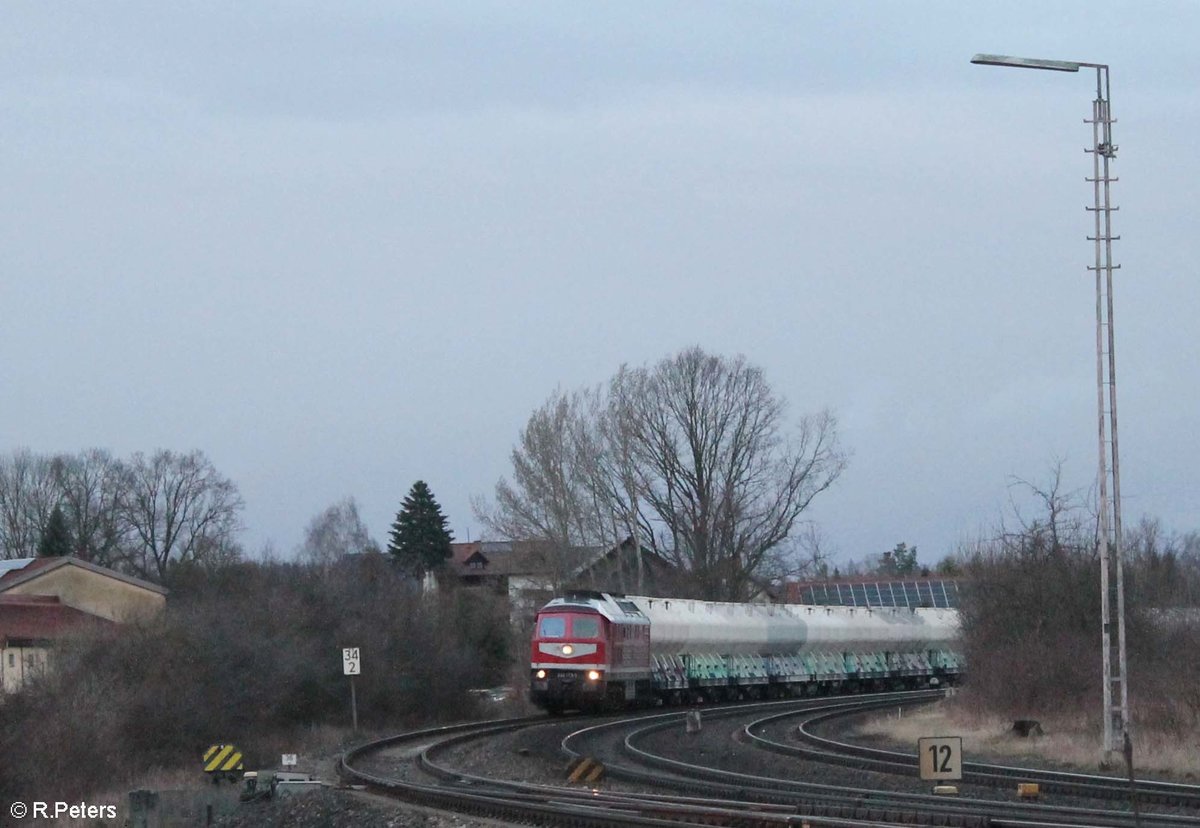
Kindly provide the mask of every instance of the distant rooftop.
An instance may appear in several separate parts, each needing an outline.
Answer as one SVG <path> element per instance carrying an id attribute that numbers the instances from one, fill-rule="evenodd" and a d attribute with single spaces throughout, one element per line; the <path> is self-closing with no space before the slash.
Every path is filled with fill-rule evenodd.
<path id="1" fill-rule="evenodd" d="M 604 547 L 575 547 L 561 549 L 549 542 L 535 541 L 477 541 L 464 543 L 458 542 L 451 544 L 452 557 L 451 562 L 460 575 L 534 575 L 560 570 L 572 571 L 583 567 L 599 558 L 606 551 Z"/>

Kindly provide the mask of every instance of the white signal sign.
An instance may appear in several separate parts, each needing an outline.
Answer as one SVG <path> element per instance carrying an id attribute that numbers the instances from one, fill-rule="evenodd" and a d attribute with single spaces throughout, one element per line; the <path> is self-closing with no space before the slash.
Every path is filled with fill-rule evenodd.
<path id="1" fill-rule="evenodd" d="M 284 767 L 293 767 L 297 765 L 297 754 L 281 754 L 281 765 Z"/>
<path id="2" fill-rule="evenodd" d="M 350 676 L 359 675 L 361 671 L 360 648 L 355 647 L 351 648 L 343 648 L 343 667 L 344 675 Z"/>
<path id="3" fill-rule="evenodd" d="M 962 780 L 962 737 L 923 737 L 918 740 L 920 775 L 922 780 Z"/>

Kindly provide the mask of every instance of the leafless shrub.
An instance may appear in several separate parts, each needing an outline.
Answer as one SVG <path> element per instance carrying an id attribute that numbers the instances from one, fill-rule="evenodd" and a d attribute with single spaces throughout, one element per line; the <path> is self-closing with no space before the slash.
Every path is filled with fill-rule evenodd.
<path id="1" fill-rule="evenodd" d="M 1097 727 L 1101 719 L 1102 671 L 1100 574 L 1095 521 L 1078 495 L 1062 493 L 1058 468 L 1044 488 L 1018 480 L 1019 490 L 1033 496 L 1034 516 L 1029 518 L 1014 506 L 1011 525 L 1002 526 L 995 536 L 958 553 L 966 575 L 961 611 L 964 645 L 969 666 L 967 689 L 972 701 L 993 714 L 1011 718 L 1085 715 Z M 1126 629 L 1131 712 L 1136 727 L 1165 730 L 1200 724 L 1200 665 L 1193 656 L 1200 639 L 1196 626 L 1180 622 L 1179 601 L 1187 599 L 1196 573 L 1184 551 L 1186 541 L 1168 537 L 1154 521 L 1142 521 L 1126 542 Z"/>
<path id="2" fill-rule="evenodd" d="M 155 622 L 125 628 L 116 637 L 84 641 L 55 653 L 54 667 L 41 682 L 0 700 L 0 755 L 24 757 L 22 763 L 8 763 L 0 779 L 0 798 L 81 795 L 128 780 L 152 767 L 195 767 L 208 744 L 233 742 L 245 751 L 247 767 L 275 763 L 281 741 L 317 726 L 350 724 L 349 680 L 342 674 L 341 647 L 356 646 L 362 650 L 362 674 L 355 679 L 360 727 L 367 730 L 398 729 L 417 722 L 462 718 L 473 708 L 467 689 L 501 682 L 508 660 L 505 611 L 484 597 L 452 594 L 426 599 L 381 553 L 349 556 L 326 568 L 292 564 L 238 563 L 213 570 L 197 565 L 176 568 L 166 614 Z"/>

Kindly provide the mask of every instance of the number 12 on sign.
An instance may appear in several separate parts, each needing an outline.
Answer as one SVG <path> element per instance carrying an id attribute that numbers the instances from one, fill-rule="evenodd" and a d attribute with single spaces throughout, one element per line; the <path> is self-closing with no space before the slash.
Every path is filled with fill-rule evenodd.
<path id="1" fill-rule="evenodd" d="M 923 737 L 918 740 L 920 775 L 922 780 L 962 780 L 962 737 Z"/>

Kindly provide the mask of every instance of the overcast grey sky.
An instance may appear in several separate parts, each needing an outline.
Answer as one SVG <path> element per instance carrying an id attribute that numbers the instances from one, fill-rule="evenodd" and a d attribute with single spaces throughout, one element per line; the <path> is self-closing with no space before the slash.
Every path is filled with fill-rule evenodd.
<path id="1" fill-rule="evenodd" d="M 1193 3 L 441 3 L 5 3 L 0 32 L 0 451 L 202 449 L 246 498 L 244 545 L 290 553 L 315 513 L 351 494 L 380 542 L 412 482 L 426 479 L 460 539 L 480 537 L 469 498 L 490 494 L 527 415 L 555 389 L 600 383 L 621 365 L 653 362 L 691 344 L 756 362 L 797 414 L 827 406 L 837 412 L 852 460 L 844 478 L 811 509 L 832 549 L 855 560 L 907 541 L 931 562 L 995 522 L 1006 506 L 1012 475 L 1041 481 L 1062 457 L 1068 488 L 1088 488 L 1095 474 L 1094 282 L 1087 271 L 1091 76 L 970 66 L 977 51 L 1111 64 L 1118 182 L 1116 320 L 1125 521 L 1153 513 L 1175 530 L 1200 529 L 1195 251 L 1200 5 Z"/>

